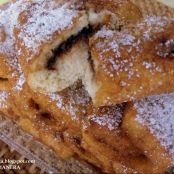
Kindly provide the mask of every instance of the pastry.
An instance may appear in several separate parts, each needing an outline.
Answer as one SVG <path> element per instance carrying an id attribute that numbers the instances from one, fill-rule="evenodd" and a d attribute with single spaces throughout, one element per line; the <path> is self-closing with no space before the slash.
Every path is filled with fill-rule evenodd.
<path id="1" fill-rule="evenodd" d="M 77 9 L 73 6 L 68 4 L 64 5 L 54 2 L 47 7 L 46 2 L 41 2 L 33 4 L 26 1 L 22 6 L 29 6 L 28 11 L 24 11 L 18 6 L 18 24 L 14 29 L 14 34 L 19 51 L 19 59 L 28 83 L 32 89 L 43 93 L 52 92 L 58 92 L 63 90 L 72 85 L 80 79 L 83 83 L 93 100 L 93 102 L 96 106 L 113 105 L 129 101 L 138 99 L 145 96 L 173 91 L 172 77 L 173 77 L 172 67 L 173 43 L 172 39 L 173 33 L 171 29 L 173 26 L 173 17 L 156 17 L 154 16 L 141 19 L 141 15 L 134 5 L 127 1 L 115 2 L 117 1 L 109 1 L 108 5 L 101 11 L 104 1 L 99 1 L 97 8 L 95 3 L 90 1 L 80 4 L 83 6 Z M 111 24 L 119 23 L 114 15 L 122 21 L 132 23 L 126 27 L 126 24 L 121 31 L 117 31 Z M 65 13 L 66 17 L 65 22 L 61 26 L 61 20 L 56 17 L 57 12 L 59 14 Z M 128 8 L 131 12 L 131 16 L 121 14 Z M 93 22 L 94 18 L 89 16 L 93 15 L 102 20 Z M 92 35 L 90 39 L 90 49 L 87 45 L 89 35 Z M 101 29 L 95 28 L 94 22 L 97 26 L 106 25 Z M 44 18 L 55 24 L 44 23 Z M 39 12 L 45 10 L 46 17 Z M 77 48 L 71 49 L 74 44 L 77 44 Z M 96 10 L 96 14 L 91 14 L 94 8 Z M 109 18 L 107 11 L 113 14 Z M 114 13 L 114 9 L 118 9 L 118 13 Z M 76 43 L 83 39 L 84 43 Z M 55 9 L 51 13 L 50 8 L 51 8 Z M 102 14 L 105 17 L 97 17 Z M 42 30 L 46 31 L 43 36 Z M 121 20 L 121 15 L 125 20 Z M 41 19 L 38 21 L 34 18 Z M 98 31 L 93 35 L 96 30 Z M 29 8 L 31 4 L 32 8 Z M 61 14 L 59 17 L 62 18 Z"/>
<path id="2" fill-rule="evenodd" d="M 97 90 L 90 83 L 88 88 L 94 90 L 88 90 L 92 97 L 94 104 L 98 106 L 105 105 L 110 105 L 139 99 L 146 96 L 157 94 L 165 93 L 173 91 L 173 67 L 174 53 L 173 55 L 174 38 L 174 34 L 172 29 L 174 25 L 174 17 L 163 17 L 151 16 L 125 28 L 121 31 L 114 31 L 103 28 L 90 39 L 91 55 L 94 67 L 94 76 L 98 87 Z"/>
<path id="3" fill-rule="evenodd" d="M 129 104 L 125 112 L 125 116 L 123 122 L 123 129 L 127 131 L 128 135 L 136 145 L 139 148 L 145 152 L 145 156 L 153 163 L 155 167 L 153 173 L 157 173 L 157 171 L 164 172 L 166 171 L 166 169 L 172 166 L 174 162 L 174 148 L 173 144 L 174 130 L 174 109 L 173 111 L 174 105 L 174 94 L 164 94 L 166 95 L 153 96 L 146 98 L 140 100 Z"/>
<path id="4" fill-rule="evenodd" d="M 122 130 L 122 127 L 124 115 L 124 110 L 126 106 L 125 104 L 121 104 L 121 105 L 105 107 L 96 108 L 92 108 L 89 112 L 88 116 L 88 120 L 85 124 L 85 128 L 83 130 L 83 137 L 82 141 L 83 147 L 89 151 L 97 157 L 99 161 L 106 165 L 102 166 L 105 172 L 114 173 L 134 173 L 138 172 L 141 173 L 145 173 L 148 171 L 152 171 L 153 165 L 145 156 L 143 151 L 136 147 L 136 143 L 130 140 L 126 132 Z M 119 161 L 123 161 L 120 163 L 123 165 L 120 165 Z"/>
<path id="5" fill-rule="evenodd" d="M 8 17 L 5 17 L 16 11 L 20 6 L 31 5 L 26 1 L 22 3 L 19 1 L 10 5 L 5 12 L 3 10 L 1 13 L 3 19 L 1 23 L 5 33 L 7 33 L 6 38 L 3 42 L 4 47 L 9 49 L 10 54 L 6 54 L 5 50 L 1 49 L 2 56 L 1 61 L 5 63 L 6 66 L 2 65 L 1 66 L 6 68 L 2 74 L 3 75 L 9 74 L 8 82 L 11 87 L 7 88 L 7 92 L 2 91 L 2 95 L 7 94 L 9 100 L 1 98 L 1 105 L 8 110 L 11 109 L 11 113 L 6 113 L 1 106 L 1 111 L 6 115 L 12 119 L 25 130 L 31 134 L 37 139 L 50 147 L 60 156 L 65 159 L 73 156 L 85 161 L 97 167 L 106 172 L 113 172 L 134 171 L 133 166 L 128 166 L 126 155 L 130 155 L 127 153 L 121 161 L 117 157 L 117 153 L 116 149 L 113 156 L 113 148 L 117 149 L 119 145 L 115 144 L 112 149 L 109 148 L 111 142 L 107 142 L 109 145 L 102 145 L 102 148 L 107 150 L 106 158 L 109 160 L 106 164 L 99 156 L 93 153 L 98 145 L 98 141 L 94 142 L 88 151 L 88 145 L 83 145 L 83 132 L 84 126 L 88 128 L 87 120 L 88 108 L 93 107 L 91 101 L 87 93 L 80 83 L 70 88 L 68 88 L 59 93 L 53 93 L 52 91 L 46 94 L 33 91 L 26 81 L 27 70 L 23 72 L 24 67 L 20 58 L 21 51 L 16 46 L 16 41 L 13 35 L 13 31 L 17 32 L 15 23 L 10 22 Z M 79 60 L 79 57 L 84 58 L 81 63 L 88 61 L 88 46 L 86 43 L 86 38 L 82 39 L 77 39 L 76 41 L 67 52 L 63 54 L 55 65 L 60 68 L 59 61 L 63 66 L 62 59 L 66 58 L 65 60 L 69 58 L 68 56 L 71 55 L 74 61 Z M 132 154 L 139 156 L 140 152 L 136 148 L 132 147 L 130 142 L 121 134 L 118 136 L 116 130 L 112 136 L 120 138 L 120 142 L 126 142 L 125 147 L 129 146 L 128 151 L 135 152 Z M 114 160 L 114 165 L 110 163 L 110 159 Z M 119 149 L 120 153 L 124 149 Z M 75 56 L 78 52 L 79 56 Z M 14 63 L 10 63 L 12 59 Z M 6 101 L 8 105 L 4 105 Z M 86 144 L 89 142 L 85 140 Z M 20 19 L 24 21 L 24 18 Z M 137 150 L 138 154 L 136 154 Z"/>
<path id="6" fill-rule="evenodd" d="M 146 26 L 146 20 L 135 25 L 135 23 L 141 19 L 141 13 L 137 7 L 129 1 L 125 0 L 109 0 L 105 6 L 106 1 L 100 0 L 96 2 L 89 0 L 80 1 L 76 0 L 71 1 L 65 0 L 58 1 L 54 0 L 50 2 L 42 0 L 18 0 L 1 7 L 0 14 L 0 27 L 1 31 L 0 38 L 0 80 L 0 111 L 8 117 L 14 120 L 23 129 L 31 134 L 35 138 L 52 148 L 58 155 L 64 159 L 73 157 L 92 165 L 97 168 L 100 172 L 111 173 L 134 173 L 159 172 L 164 171 L 171 165 L 170 158 L 166 157 L 166 161 L 161 167 L 161 163 L 154 163 L 155 155 L 151 156 L 147 155 L 141 145 L 131 135 L 133 133 L 126 128 L 127 122 L 126 117 L 131 118 L 131 115 L 127 116 L 127 113 L 131 112 L 131 108 L 127 108 L 127 104 L 122 102 L 131 100 L 134 98 L 125 99 L 124 97 L 115 102 L 115 95 L 113 95 L 114 100 L 98 104 L 94 98 L 96 91 L 100 89 L 101 82 L 99 81 L 96 67 L 95 54 L 100 53 L 104 50 L 95 49 L 97 45 L 101 45 L 94 40 L 99 38 L 100 33 L 106 32 L 103 39 L 111 39 L 111 44 L 116 35 L 118 40 L 125 31 L 130 32 L 134 31 L 131 26 L 141 25 Z M 160 18 L 151 17 L 158 23 L 153 25 L 158 25 L 162 22 L 162 26 L 167 31 L 173 24 L 171 18 Z M 162 60 L 157 61 L 160 65 L 169 58 L 170 62 L 172 61 L 172 56 L 167 54 L 166 60 L 158 55 Z M 161 38 L 156 31 L 149 31 L 149 37 L 154 32 L 154 37 Z M 172 64 L 166 72 L 172 76 Z M 171 52 L 170 48 L 164 43 L 165 51 Z M 157 79 L 161 78 L 156 72 L 153 76 Z M 137 38 L 141 36 L 141 29 L 134 30 L 140 32 Z M 149 43 L 143 42 L 145 46 L 149 46 Z M 109 89 L 113 86 L 108 83 Z M 164 19 L 168 19 L 166 21 L 164 27 Z M 146 95 L 154 94 L 149 92 Z M 150 155 L 151 150 L 147 149 Z M 169 81 L 169 76 L 165 77 Z M 91 38 L 89 47 L 89 38 Z M 113 33 L 114 37 L 110 38 Z M 162 89 L 159 93 L 164 92 Z M 168 33 L 172 35 L 172 31 Z M 169 87 L 167 83 L 165 87 Z M 149 61 L 152 61 L 150 56 Z"/>
<path id="7" fill-rule="evenodd" d="M 82 62 L 81 66 L 71 62 L 72 67 L 69 69 L 68 65 L 63 61 L 59 61 L 59 59 L 66 60 L 73 53 L 69 51 L 74 43 L 83 38 L 86 39 L 94 32 L 96 26 L 104 25 L 108 22 L 108 26 L 113 19 L 114 21 L 114 25 L 119 25 L 117 18 L 121 20 L 121 14 L 125 22 L 134 21 L 141 18 L 141 14 L 137 7 L 129 1 L 109 1 L 108 6 L 102 10 L 101 7 L 104 1 L 100 1 L 100 7 L 96 15 L 100 17 L 98 13 L 102 13 L 101 21 L 96 21 L 88 16 L 96 4 L 91 1 L 81 1 L 85 3 L 79 3 L 77 9 L 75 0 L 71 3 L 64 1 L 63 6 L 61 2 L 53 1 L 51 4 L 45 1 L 38 0 L 38 3 L 27 1 L 16 3 L 15 7 L 17 12 L 17 16 L 15 23 L 19 24 L 14 27 L 14 34 L 17 45 L 19 56 L 19 62 L 20 62 L 27 79 L 28 84 L 33 90 L 42 92 L 42 93 L 63 91 L 62 90 L 70 86 L 78 80 L 86 79 L 84 83 L 93 83 L 91 62 L 89 53 L 89 48 L 76 48 L 82 50 L 75 50 L 72 52 L 81 54 L 84 59 L 89 61 Z M 130 13 L 129 18 L 123 15 L 127 9 L 130 9 Z M 82 58 L 81 58 L 75 54 L 72 60 L 80 58 L 78 64 Z M 60 67 L 63 63 L 66 68 L 70 70 L 69 72 Z M 88 70 L 84 73 L 83 71 L 79 73 L 80 68 Z M 39 77 L 42 81 L 42 83 L 37 83 Z M 117 9 L 117 13 L 113 13 Z M 22 10 L 27 8 L 29 10 Z M 94 21 L 96 25 L 93 25 Z"/>

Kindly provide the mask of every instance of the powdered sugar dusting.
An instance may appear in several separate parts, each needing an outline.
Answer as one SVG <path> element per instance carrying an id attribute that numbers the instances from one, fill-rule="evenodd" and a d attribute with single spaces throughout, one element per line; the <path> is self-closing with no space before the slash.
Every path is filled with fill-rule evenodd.
<path id="1" fill-rule="evenodd" d="M 173 73 L 170 67 L 167 69 L 169 62 L 169 58 L 172 62 L 174 59 L 173 48 L 174 44 L 173 40 L 174 36 L 173 28 L 174 24 L 174 18 L 170 17 L 161 17 L 153 16 L 144 18 L 136 24 L 127 26 L 120 31 L 114 31 L 104 27 L 94 35 L 90 42 L 92 51 L 92 55 L 93 59 L 96 59 L 97 65 L 96 71 L 102 75 L 101 81 L 106 78 L 109 81 L 113 82 L 116 87 L 115 89 L 121 91 L 119 95 L 118 91 L 117 98 L 120 94 L 120 100 L 126 101 L 131 100 L 135 100 L 136 98 L 148 93 L 154 93 L 158 87 L 164 86 L 164 81 L 160 81 L 159 83 L 153 83 L 153 79 L 157 80 L 157 77 L 170 77 Z M 105 101 L 106 105 L 109 101 L 109 99 Z M 123 97 L 122 91 L 124 91 L 125 96 Z"/>
<path id="2" fill-rule="evenodd" d="M 14 90 L 19 91 L 21 91 L 23 88 L 23 86 L 25 82 L 25 77 L 23 73 L 21 73 L 21 74 L 17 80 L 16 84 L 14 88 Z"/>
<path id="3" fill-rule="evenodd" d="M 113 130 L 118 128 L 122 120 L 123 114 L 123 105 L 116 105 L 118 106 L 106 107 L 95 109 L 98 111 L 96 111 L 90 116 L 90 120 L 96 123 L 101 126 L 107 126 L 109 130 Z"/>
<path id="4" fill-rule="evenodd" d="M 8 56 L 7 60 L 9 65 L 13 68 L 16 69 L 18 69 L 18 62 L 16 57 L 15 44 L 15 39 L 13 34 L 14 28 L 17 24 L 17 19 L 20 12 L 19 8 L 21 5 L 21 9 L 24 8 L 24 9 L 26 8 L 25 3 L 23 4 L 22 5 L 21 0 L 17 1 L 16 2 L 16 3 L 9 5 L 8 8 L 0 10 L 0 23 L 1 31 L 0 48 L 0 52 Z M 16 74 L 14 71 L 13 76 L 17 75 Z"/>
<path id="5" fill-rule="evenodd" d="M 145 18 L 144 22 L 138 24 L 137 27 L 141 30 L 145 30 L 143 34 L 143 38 L 145 41 L 148 40 L 152 39 L 152 33 L 155 32 L 164 32 L 164 27 L 170 23 L 168 22 L 170 22 L 174 21 L 174 19 L 170 17 L 168 17 L 162 16 L 164 17 L 158 16 L 149 16 Z"/>
<path id="6" fill-rule="evenodd" d="M 4 55 L 2 57 L 7 63 L 9 67 L 12 71 L 11 78 L 13 78 L 13 80 L 16 78 L 18 78 L 19 74 L 22 74 L 22 70 L 17 58 L 18 56 L 18 51 L 16 51 L 15 41 L 14 34 L 14 29 L 17 25 L 18 17 L 20 12 L 28 7 L 27 6 L 25 1 L 24 1 L 19 0 L 14 3 L 9 4 L 7 8 L 5 9 L 1 9 L 0 12 L 0 54 Z M 20 84 L 22 87 L 21 82 L 21 78 L 15 83 L 17 83 L 15 88 L 17 90 L 21 89 Z M 23 78 L 24 80 L 24 75 Z"/>
<path id="7" fill-rule="evenodd" d="M 140 60 L 146 59 L 145 55 L 145 50 L 148 44 L 150 45 L 151 41 L 153 42 L 158 39 L 160 33 L 166 32 L 166 26 L 174 22 L 174 18 L 166 17 L 160 17 L 152 16 L 150 17 L 146 17 L 143 21 L 138 23 L 134 26 L 131 26 L 120 31 L 113 31 L 104 27 L 99 31 L 95 35 L 93 39 L 96 41 L 96 47 L 99 51 L 99 58 L 102 63 L 102 69 L 105 74 L 112 79 L 117 76 L 123 73 L 127 74 L 128 79 L 135 77 L 140 78 L 141 76 L 134 68 L 137 64 L 137 63 L 141 65 L 147 69 L 151 73 L 158 72 L 162 71 L 158 65 L 150 59 L 149 63 Z M 160 49 L 156 48 L 152 51 L 156 51 L 156 55 L 164 57 L 168 56 L 170 51 L 172 52 L 173 46 L 174 44 L 173 39 L 169 39 L 163 44 L 159 43 Z M 148 47 L 147 51 L 150 50 Z M 153 49 L 153 46 L 150 48 Z M 151 55 L 152 57 L 155 55 Z M 160 43 L 160 37 L 159 40 Z"/>
<path id="8" fill-rule="evenodd" d="M 60 32 L 66 28 L 68 28 L 72 26 L 74 17 L 77 17 L 78 11 L 74 10 L 68 9 L 66 4 L 62 6 L 57 6 L 58 2 L 57 4 L 52 2 L 51 4 L 44 0 L 36 0 L 32 5 L 28 12 L 27 10 L 23 11 L 27 17 L 26 21 L 20 26 L 20 32 L 19 37 L 23 42 L 23 43 L 26 47 L 31 48 L 33 49 L 38 47 L 43 41 L 48 40 L 51 38 L 52 34 L 56 32 Z"/>
<path id="9" fill-rule="evenodd" d="M 155 135 L 160 142 L 162 146 L 164 146 L 170 153 L 173 157 L 174 160 L 174 94 L 165 94 L 167 95 L 154 96 L 143 99 L 135 103 L 134 106 L 137 110 L 137 114 L 136 118 L 141 125 L 146 125 L 150 130 L 153 135 Z"/>
<path id="10" fill-rule="evenodd" d="M 7 108 L 6 100 L 8 99 L 9 94 L 8 93 L 4 91 L 0 91 L 0 108 L 3 109 Z"/>
<path id="11" fill-rule="evenodd" d="M 59 109 L 63 111 L 72 117 L 73 120 L 79 120 L 79 118 L 81 115 L 85 115 L 87 111 L 86 109 L 88 104 L 90 103 L 90 98 L 88 94 L 83 87 L 80 86 L 80 87 L 76 84 L 70 88 L 66 90 L 62 93 L 52 93 L 48 95 L 50 98 L 51 99 L 50 102 L 54 101 Z"/>
<path id="12" fill-rule="evenodd" d="M 9 60 L 9 64 L 16 68 L 18 66 L 16 60 L 12 58 L 14 58 L 16 54 L 20 54 L 20 50 L 15 52 L 15 42 L 14 29 L 20 28 L 20 32 L 18 37 L 23 41 L 23 43 L 26 47 L 34 49 L 45 40 L 50 39 L 51 35 L 56 31 L 60 31 L 71 26 L 73 24 L 73 20 L 77 15 L 78 11 L 69 9 L 66 4 L 62 5 L 62 4 L 56 1 L 51 1 L 51 2 L 43 0 L 18 0 L 8 5 L 8 8 L 0 10 L 0 28 L 1 32 L 0 39 L 1 44 L 0 48 L 0 52 L 7 54 L 12 59 Z"/>
<path id="13" fill-rule="evenodd" d="M 113 35 L 113 31 L 111 30 L 109 30 L 105 27 L 103 27 L 102 30 L 98 31 L 95 36 L 96 37 L 103 38 L 112 37 Z"/>
<path id="14" fill-rule="evenodd" d="M 138 54 L 141 50 L 140 41 L 133 35 L 128 33 L 127 31 L 123 32 L 117 32 L 104 28 L 95 35 L 95 39 L 99 39 L 98 43 L 97 41 L 96 47 L 100 52 L 99 51 L 99 56 L 100 62 L 102 62 L 101 66 L 102 70 L 110 79 L 114 80 L 122 73 L 123 73 L 127 74 L 127 78 L 130 79 L 134 76 L 138 77 L 140 76 L 138 72 L 138 71 L 133 69 L 134 64 L 135 64 L 136 57 L 137 56 L 132 54 L 133 50 L 138 56 Z M 123 46 L 124 48 L 124 54 L 123 51 Z"/>
<path id="15" fill-rule="evenodd" d="M 9 6 L 5 9 L 0 10 L 0 32 L 1 30 L 0 39 L 0 53 L 7 55 L 6 59 L 8 64 L 13 70 L 12 77 L 14 78 L 20 76 L 17 80 L 16 85 L 13 89 L 18 91 L 22 89 L 25 79 L 22 69 L 18 61 L 18 58 L 21 53 L 21 50 L 17 50 L 14 32 L 14 28 L 20 28 L 21 25 L 21 31 L 19 36 L 24 42 L 25 46 L 32 49 L 39 44 L 45 40 L 50 38 L 51 34 L 58 30 L 63 30 L 63 29 L 72 25 L 73 18 L 77 16 L 77 11 L 68 9 L 66 4 L 60 6 L 59 2 L 55 1 L 50 2 L 43 0 L 37 0 L 33 1 L 25 0 L 19 0 L 7 5 Z M 22 26 L 21 22 L 25 22 Z"/>

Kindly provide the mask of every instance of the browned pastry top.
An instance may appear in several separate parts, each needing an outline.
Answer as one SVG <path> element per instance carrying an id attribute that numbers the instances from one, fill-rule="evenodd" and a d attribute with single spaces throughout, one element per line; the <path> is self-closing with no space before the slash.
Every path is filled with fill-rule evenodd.
<path id="1" fill-rule="evenodd" d="M 136 119 L 139 123 L 148 127 L 150 131 L 160 142 L 164 148 L 168 150 L 173 159 L 174 159 L 174 110 L 174 94 L 165 94 L 167 95 L 156 96 L 152 96 L 141 100 L 134 103 L 134 108 L 136 111 Z"/>
<path id="2" fill-rule="evenodd" d="M 141 18 L 142 15 L 139 9 L 135 6 L 131 4 L 129 0 L 108 0 L 106 4 L 106 1 L 104 0 L 99 0 L 95 1 L 91 0 L 85 0 L 86 4 L 87 4 L 87 8 L 91 8 L 95 10 L 97 12 L 104 11 L 102 10 L 107 10 L 113 13 L 118 15 L 125 23 L 130 22 L 134 22 Z"/>
<path id="3" fill-rule="evenodd" d="M 137 99 L 150 94 L 166 91 L 170 92 L 173 87 L 172 82 L 174 63 L 174 34 L 173 30 L 174 22 L 174 18 L 170 17 L 162 17 L 150 16 L 152 17 L 147 17 L 140 22 L 135 25 L 131 25 L 127 28 L 120 31 L 114 31 L 104 28 L 100 31 L 92 38 L 90 42 L 92 51 L 92 56 L 96 65 L 96 77 L 99 82 L 101 82 L 101 87 L 96 95 L 96 103 L 100 105 L 111 104 Z"/>

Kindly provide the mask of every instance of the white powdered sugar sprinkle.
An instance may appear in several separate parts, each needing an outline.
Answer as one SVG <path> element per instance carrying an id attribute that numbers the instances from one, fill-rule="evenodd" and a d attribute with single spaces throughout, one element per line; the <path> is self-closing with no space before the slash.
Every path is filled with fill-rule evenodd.
<path id="1" fill-rule="evenodd" d="M 25 82 L 25 77 L 23 73 L 22 72 L 18 79 L 16 83 L 16 87 L 15 85 L 14 90 L 19 91 L 21 91 L 23 88 L 23 86 Z"/>
<path id="2" fill-rule="evenodd" d="M 137 114 L 136 118 L 139 123 L 148 127 L 153 135 L 155 135 L 165 149 L 169 151 L 173 158 L 174 160 L 174 94 L 163 94 L 165 95 L 155 96 L 149 97 L 141 100 L 135 103 L 134 106 L 137 110 Z"/>
<path id="3" fill-rule="evenodd" d="M 78 12 L 76 10 L 72 10 L 67 8 L 66 4 L 62 6 L 58 7 L 53 3 L 51 7 L 50 3 L 48 6 L 48 2 L 41 0 L 37 0 L 35 4 L 30 9 L 30 13 L 32 14 L 26 14 L 29 15 L 29 16 L 26 23 L 22 26 L 19 36 L 24 43 L 26 47 L 31 48 L 39 46 L 43 41 L 48 40 L 50 39 L 51 35 L 55 32 L 63 30 L 70 27 L 73 23 L 73 19 L 77 16 Z"/>
<path id="4" fill-rule="evenodd" d="M 19 0 L 10 4 L 7 9 L 0 10 L 0 31 L 5 33 L 6 36 L 6 40 L 0 41 L 1 45 L 0 47 L 0 51 L 7 54 L 7 53 L 11 56 L 15 56 L 11 53 L 14 53 L 21 52 L 17 51 L 15 52 L 15 41 L 14 30 L 15 28 L 21 30 L 18 36 L 23 42 L 26 47 L 34 49 L 36 47 L 44 41 L 50 38 L 53 33 L 57 31 L 60 31 L 73 25 L 72 19 L 76 17 L 78 12 L 75 10 L 68 9 L 67 4 L 62 5 L 58 2 L 54 1 L 50 3 L 50 2 L 43 0 Z M 11 64 L 17 67 L 16 62 L 11 59 Z M 24 21 L 24 23 L 20 24 L 20 20 Z"/>
<path id="5" fill-rule="evenodd" d="M 27 9 L 24 2 L 22 5 L 21 0 L 19 0 L 14 3 L 9 5 L 7 9 L 3 10 L 5 9 L 0 10 L 0 25 L 1 31 L 0 38 L 1 36 L 0 45 L 0 51 L 2 54 L 6 54 L 8 57 L 7 61 L 10 66 L 15 69 L 18 69 L 18 63 L 16 57 L 15 45 L 14 30 L 15 26 L 17 26 L 17 22 L 19 14 L 22 9 Z M 15 73 L 14 74 L 15 76 Z"/>
<path id="6" fill-rule="evenodd" d="M 117 105 L 119 106 L 107 107 L 99 108 L 100 112 L 100 113 L 98 116 L 97 111 L 96 113 L 95 111 L 93 115 L 91 115 L 90 119 L 94 122 L 100 125 L 101 126 L 106 126 L 109 130 L 113 130 L 118 128 L 122 120 L 123 114 L 123 106 L 121 105 Z M 100 115 L 101 113 L 101 116 L 99 116 Z"/>
<path id="7" fill-rule="evenodd" d="M 1 109 L 6 108 L 7 108 L 6 101 L 9 95 L 8 93 L 4 91 L 0 91 L 0 107 Z"/>
<path id="8" fill-rule="evenodd" d="M 50 98 L 50 102 L 55 102 L 57 107 L 62 111 L 68 115 L 70 115 L 73 120 L 78 120 L 80 115 L 85 115 L 87 111 L 87 106 L 90 102 L 90 98 L 88 94 L 83 87 L 80 87 L 80 88 L 76 86 L 78 84 L 74 84 L 71 88 L 68 88 L 65 92 L 64 90 L 63 95 L 58 93 L 52 93 L 48 94 L 49 98 Z"/>
<path id="9" fill-rule="evenodd" d="M 12 76 L 14 77 L 19 76 L 18 81 L 17 79 L 16 86 L 12 89 L 17 91 L 21 90 L 25 81 L 25 78 L 18 60 L 19 55 L 21 54 L 21 50 L 18 50 L 16 46 L 16 40 L 14 32 L 15 27 L 21 31 L 18 37 L 22 39 L 26 47 L 33 49 L 41 44 L 44 40 L 49 39 L 54 32 L 60 30 L 60 31 L 71 26 L 72 24 L 73 18 L 75 18 L 78 12 L 77 11 L 68 9 L 67 4 L 62 5 L 56 1 L 49 2 L 44 0 L 37 0 L 33 1 L 25 0 L 20 0 L 9 4 L 7 8 L 0 10 L 0 53 L 7 55 L 7 61 L 8 65 L 12 67 L 13 71 Z M 24 25 L 20 24 L 21 20 L 24 21 Z"/>

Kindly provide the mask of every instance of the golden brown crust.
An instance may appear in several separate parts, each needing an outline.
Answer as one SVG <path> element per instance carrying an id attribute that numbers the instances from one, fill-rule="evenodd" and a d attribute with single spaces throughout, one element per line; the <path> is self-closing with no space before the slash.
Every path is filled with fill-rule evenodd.
<path id="1" fill-rule="evenodd" d="M 173 86 L 173 70 L 174 54 L 173 56 L 174 33 L 172 29 L 174 25 L 174 18 L 166 17 L 148 17 L 141 22 L 139 22 L 135 25 L 132 25 L 120 32 L 104 29 L 98 32 L 91 40 L 92 59 L 93 59 L 96 65 L 96 79 L 101 85 L 94 99 L 95 105 L 104 105 L 120 103 L 138 99 L 144 96 L 168 92 L 172 92 L 174 90 Z"/>
<path id="2" fill-rule="evenodd" d="M 10 117 L 16 120 L 19 125 L 25 130 L 32 134 L 36 138 L 52 148 L 63 158 L 67 158 L 71 156 L 77 155 L 82 159 L 100 168 L 106 172 L 114 172 L 133 171 L 128 166 L 134 167 L 134 162 L 128 162 L 128 157 L 133 158 L 137 156 L 138 159 L 141 152 L 131 145 L 130 141 L 125 136 L 118 127 L 121 120 L 122 114 L 121 108 L 117 110 L 117 107 L 105 107 L 98 109 L 93 108 L 86 92 L 81 86 L 74 87 L 59 94 L 51 94 L 48 96 L 42 94 L 38 94 L 32 91 L 25 82 L 23 85 L 21 90 L 17 92 L 11 90 L 12 94 L 11 99 L 14 103 L 10 103 L 13 107 L 13 111 L 18 117 Z M 103 124 L 95 123 L 98 117 L 104 117 Z M 96 153 L 96 148 L 101 147 L 104 154 Z M 89 115 L 90 123 L 88 126 L 87 115 Z M 112 144 L 113 139 L 118 140 Z M 103 160 L 107 158 L 108 164 Z M 107 118 L 109 113 L 111 118 Z M 94 134 L 91 130 L 95 131 L 95 137 Z M 119 118 L 114 114 L 118 113 L 118 117 Z M 123 153 L 125 157 L 121 157 Z M 120 164 L 120 161 L 125 164 Z M 111 158 L 113 162 L 110 163 Z"/>
<path id="3" fill-rule="evenodd" d="M 86 8 L 89 9 L 94 9 L 95 12 L 100 12 L 106 10 L 112 13 L 117 15 L 120 19 L 121 17 L 122 24 L 125 24 L 131 22 L 131 23 L 136 21 L 140 19 L 142 16 L 141 12 L 140 11 L 137 6 L 128 0 L 108 0 L 106 3 L 106 0 L 99 0 L 95 1 L 91 0 L 85 0 L 86 4 Z"/>
<path id="4" fill-rule="evenodd" d="M 151 121 L 153 121 L 152 125 L 155 129 L 158 125 L 157 122 L 159 121 L 160 123 L 160 120 L 157 121 L 155 117 L 156 117 L 153 113 L 151 109 L 155 108 L 156 105 L 156 109 L 159 114 L 166 110 L 165 109 L 163 105 L 163 110 L 160 110 L 160 113 L 159 112 L 159 110 L 158 105 L 162 105 L 160 99 L 158 102 L 152 100 L 153 104 L 151 103 L 149 106 L 149 111 L 147 111 L 147 106 L 149 101 L 146 101 L 146 99 L 142 99 L 144 105 L 139 108 L 136 108 L 136 103 L 129 103 L 125 111 L 125 116 L 123 122 L 122 128 L 126 131 L 127 131 L 128 135 L 136 145 L 139 148 L 145 152 L 144 156 L 145 155 L 153 165 L 152 168 L 145 168 L 144 172 L 153 172 L 151 173 L 165 172 L 167 168 L 171 167 L 171 166 L 173 162 L 173 158 L 171 154 L 165 147 L 166 142 L 165 138 L 163 144 L 152 131 L 150 127 L 145 124 L 142 124 L 139 120 L 139 118 L 147 117 L 146 113 L 145 115 L 140 114 L 138 110 L 139 110 L 143 113 L 144 111 L 151 115 Z M 167 132 L 165 129 L 167 122 L 163 124 L 165 125 L 161 125 L 160 129 L 162 134 L 167 134 L 165 133 L 173 134 L 168 126 L 167 130 L 171 132 Z M 169 122 L 169 126 L 171 123 L 171 128 L 172 130 L 172 125 L 173 123 L 168 120 Z M 168 114 L 170 115 L 169 117 L 171 117 L 169 112 Z M 158 118 L 161 119 L 163 118 Z"/>
<path id="5" fill-rule="evenodd" d="M 46 95 L 33 92 L 28 86 L 26 80 L 19 91 L 12 90 L 10 100 L 13 101 L 11 104 L 14 113 L 9 116 L 18 123 L 22 128 L 30 133 L 37 139 L 50 147 L 63 158 L 67 158 L 73 156 L 77 156 L 82 159 L 98 167 L 107 172 L 114 171 L 123 171 L 123 169 L 127 171 L 132 169 L 127 169 L 126 164 L 124 167 L 116 157 L 118 152 L 111 150 L 110 152 L 111 139 L 117 137 L 126 147 L 122 149 L 118 148 L 118 145 L 113 145 L 115 149 L 119 149 L 120 153 L 128 146 L 130 147 L 129 141 L 124 138 L 121 140 L 122 134 L 118 135 L 117 131 L 113 131 L 113 136 L 110 135 L 111 131 L 107 130 L 106 134 L 108 134 L 108 140 L 106 140 L 106 144 L 102 144 L 102 150 L 107 149 L 107 153 L 102 155 L 104 156 L 110 161 L 111 158 L 114 158 L 114 163 L 111 170 L 109 166 L 113 164 L 106 163 L 101 159 L 99 153 L 98 155 L 94 153 L 96 147 L 100 146 L 100 142 L 95 140 L 94 144 L 90 145 L 90 151 L 85 144 L 87 134 L 84 134 L 84 138 L 82 132 L 83 127 L 87 126 L 87 115 L 92 114 L 90 108 L 92 107 L 90 99 L 86 91 L 79 85 L 66 90 L 58 94 L 58 93 Z M 125 156 L 132 152 L 135 148 L 129 148 L 125 151 L 129 152 Z M 96 132 L 96 136 L 100 139 L 101 134 Z M 107 114 L 104 110 L 100 115 Z M 114 112 L 111 112 L 111 116 L 114 116 Z M 109 113 L 109 108 L 105 110 Z M 97 115 L 93 110 L 93 115 Z M 87 129 L 91 130 L 91 125 Z M 92 136 L 90 132 L 87 136 Z M 18 79 L 22 78 L 19 74 Z M 101 126 L 101 129 L 105 130 L 105 125 L 103 129 Z M 122 160 L 126 162 L 127 159 Z M 128 144 L 124 144 L 126 142 Z M 114 151 L 114 155 L 112 154 Z"/>
<path id="6" fill-rule="evenodd" d="M 17 16 L 18 16 L 16 23 L 19 23 L 14 29 L 14 34 L 18 48 L 21 54 L 20 57 L 20 61 L 23 68 L 24 72 L 27 76 L 29 72 L 35 71 L 37 67 L 34 63 L 38 61 L 39 57 L 46 57 L 51 54 L 51 51 L 63 42 L 67 40 L 70 36 L 76 34 L 82 22 L 82 17 L 86 18 L 85 11 L 81 10 L 76 10 L 74 6 L 76 0 L 71 2 L 67 1 L 54 1 L 50 4 L 49 2 L 45 1 L 37 1 L 37 3 L 33 1 L 32 2 L 25 0 L 27 1 L 21 1 L 17 7 L 18 12 Z M 22 7 L 26 7 L 24 8 L 28 10 L 23 10 Z M 63 22 L 61 18 L 64 18 Z M 22 6 L 19 5 L 22 4 Z M 42 65 L 45 66 L 47 65 Z"/>

